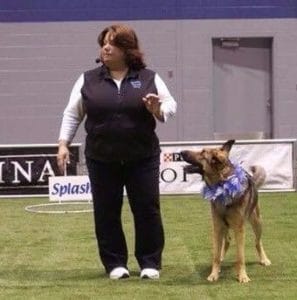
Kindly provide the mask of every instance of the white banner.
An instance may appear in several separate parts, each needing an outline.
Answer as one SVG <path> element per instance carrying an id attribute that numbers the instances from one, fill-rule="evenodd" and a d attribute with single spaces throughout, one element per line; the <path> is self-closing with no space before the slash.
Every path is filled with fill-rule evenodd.
<path id="1" fill-rule="evenodd" d="M 286 141 L 268 140 L 258 141 L 254 141 L 237 141 L 231 151 L 230 156 L 231 162 L 240 163 L 248 172 L 251 165 L 260 165 L 266 170 L 267 176 L 265 184 L 260 188 L 263 190 L 294 190 L 293 161 L 294 140 Z M 216 147 L 222 144 L 217 142 L 206 142 L 204 143 L 171 143 L 162 145 L 160 179 L 160 188 L 161 194 L 172 194 L 199 193 L 202 187 L 201 176 L 198 174 L 185 174 L 182 167 L 186 165 L 179 153 L 184 150 L 199 150 L 205 147 Z"/>

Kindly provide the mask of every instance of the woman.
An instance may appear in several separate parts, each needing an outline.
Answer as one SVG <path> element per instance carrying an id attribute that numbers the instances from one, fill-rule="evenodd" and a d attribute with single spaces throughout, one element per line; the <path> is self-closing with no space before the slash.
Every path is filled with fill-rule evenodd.
<path id="1" fill-rule="evenodd" d="M 154 279 L 159 278 L 161 266 L 161 258 L 164 245 L 164 235 L 159 202 L 159 175 L 160 153 L 159 141 L 155 131 L 156 123 L 155 119 L 165 122 L 169 116 L 175 115 L 176 103 L 159 75 L 151 70 L 147 69 L 140 51 L 136 34 L 130 27 L 123 25 L 113 25 L 104 29 L 98 37 L 98 42 L 101 48 L 100 55 L 101 66 L 83 73 L 76 82 L 71 93 L 69 102 L 64 112 L 59 139 L 59 148 L 57 158 L 59 168 L 63 173 L 65 164 L 69 159 L 69 152 L 68 147 L 72 140 L 79 125 L 86 115 L 85 128 L 87 133 L 85 151 L 86 160 L 91 184 L 94 207 L 95 230 L 101 260 L 111 279 L 129 278 L 129 271 L 127 266 L 128 252 L 124 233 L 122 229 L 121 212 L 123 201 L 123 188 L 126 188 L 128 199 L 134 219 L 135 231 L 135 255 L 141 270 L 140 277 Z"/>

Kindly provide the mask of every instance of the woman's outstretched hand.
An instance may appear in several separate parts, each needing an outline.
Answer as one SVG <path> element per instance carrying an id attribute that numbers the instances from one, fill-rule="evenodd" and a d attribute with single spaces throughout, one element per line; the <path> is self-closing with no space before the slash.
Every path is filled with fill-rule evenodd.
<path id="1" fill-rule="evenodd" d="M 148 111 L 154 115 L 157 119 L 163 122 L 164 122 L 163 114 L 162 113 L 160 109 L 160 105 L 161 105 L 160 99 L 158 95 L 151 93 L 150 93 L 143 97 L 143 99 L 144 103 Z"/>

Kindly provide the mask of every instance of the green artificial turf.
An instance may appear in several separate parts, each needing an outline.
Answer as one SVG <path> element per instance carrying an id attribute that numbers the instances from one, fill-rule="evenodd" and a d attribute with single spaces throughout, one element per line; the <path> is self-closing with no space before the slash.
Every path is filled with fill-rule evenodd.
<path id="1" fill-rule="evenodd" d="M 258 264 L 251 227 L 247 226 L 246 253 L 247 272 L 252 281 L 246 284 L 237 283 L 234 269 L 235 255 L 235 246 L 233 242 L 223 264 L 219 281 L 211 284 L 206 279 L 210 271 L 211 261 L 211 229 L 209 204 L 197 195 L 185 196 L 162 196 L 161 203 L 166 242 L 163 258 L 163 267 L 160 280 L 140 280 L 138 266 L 134 257 L 134 237 L 133 222 L 130 210 L 126 200 L 123 209 L 123 219 L 129 250 L 129 268 L 132 276 L 128 279 L 115 281 L 108 279 L 99 261 L 94 233 L 92 213 L 64 214 L 38 214 L 25 211 L 25 206 L 49 202 L 43 198 L 11 199 L 0 199 L 0 299 L 128 299 L 164 299 L 280 299 L 297 299 L 297 245 L 296 232 L 297 210 L 297 193 L 261 193 L 260 198 L 264 229 L 263 240 L 265 250 L 272 263 L 268 268 Z"/>

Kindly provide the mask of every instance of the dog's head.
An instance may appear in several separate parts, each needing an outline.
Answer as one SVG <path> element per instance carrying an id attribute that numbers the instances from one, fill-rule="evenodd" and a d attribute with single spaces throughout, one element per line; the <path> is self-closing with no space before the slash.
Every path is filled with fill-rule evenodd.
<path id="1" fill-rule="evenodd" d="M 212 185 L 217 183 L 222 180 L 224 180 L 233 172 L 233 167 L 229 159 L 229 154 L 232 147 L 236 140 L 229 140 L 220 147 L 216 148 L 205 148 L 200 151 L 182 151 L 181 154 L 182 158 L 190 165 L 185 166 L 184 169 L 186 173 L 198 173 L 202 175 L 203 180 L 205 180 L 207 184 Z"/>

